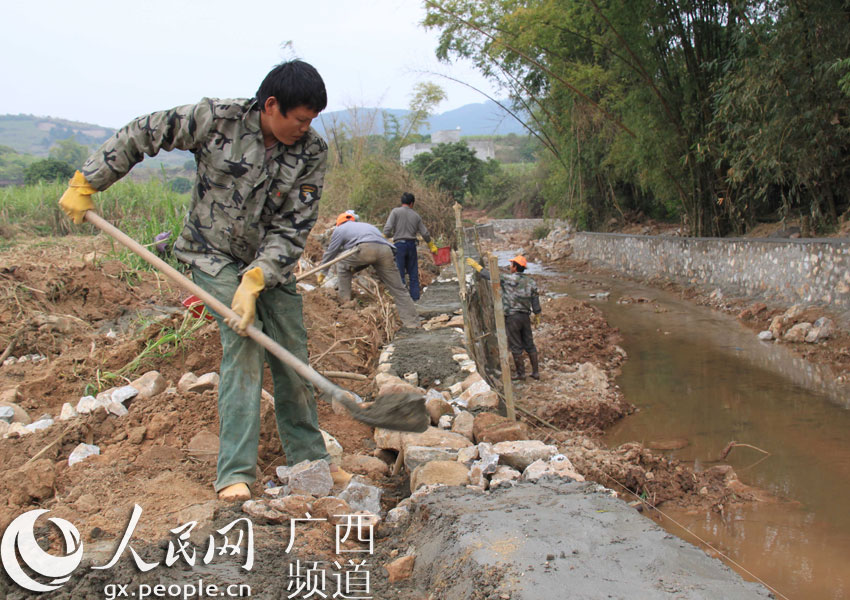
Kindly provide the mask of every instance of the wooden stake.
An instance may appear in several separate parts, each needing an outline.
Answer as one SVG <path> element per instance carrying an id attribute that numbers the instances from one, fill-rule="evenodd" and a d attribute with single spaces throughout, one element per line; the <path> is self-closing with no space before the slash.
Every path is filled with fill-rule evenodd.
<path id="1" fill-rule="evenodd" d="M 457 242 L 457 250 L 451 252 L 451 257 L 458 279 L 459 291 L 467 350 L 471 357 L 475 358 L 475 351 L 469 314 L 469 309 L 467 301 L 467 295 L 465 270 L 466 266 L 464 255 L 464 249 L 465 245 L 461 214 L 462 208 L 460 204 L 456 202 L 453 207 L 455 214 Z"/>
<path id="2" fill-rule="evenodd" d="M 507 418 L 516 421 L 512 384 L 510 378 L 511 374 L 505 324 L 504 311 L 502 302 L 500 276 L 498 268 L 498 258 L 493 254 L 489 254 L 489 261 L 490 281 L 493 298 L 493 305 L 502 376 L 503 390 L 504 388 Z"/>
<path id="3" fill-rule="evenodd" d="M 26 462 L 24 466 L 27 466 L 35 461 L 46 453 L 50 449 L 62 440 L 65 435 L 69 432 L 72 427 L 69 424 L 59 435 L 59 436 L 43 448 L 31 458 Z"/>
<path id="4" fill-rule="evenodd" d="M 466 292 L 465 277 L 466 269 L 465 258 L 465 246 L 461 212 L 462 208 L 460 204 L 456 202 L 453 207 L 455 214 L 457 243 L 455 268 L 457 273 L 462 303 L 465 305 Z"/>

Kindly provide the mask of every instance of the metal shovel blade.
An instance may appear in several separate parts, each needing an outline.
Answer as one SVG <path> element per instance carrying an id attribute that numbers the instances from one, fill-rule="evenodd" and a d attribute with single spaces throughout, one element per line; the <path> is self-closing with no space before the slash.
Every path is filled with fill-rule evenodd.
<path id="1" fill-rule="evenodd" d="M 372 405 L 365 407 L 348 398 L 336 398 L 349 412 L 354 419 L 369 425 L 386 429 L 407 432 L 421 433 L 427 430 L 430 425 L 430 418 L 425 408 L 425 398 L 420 394 L 406 392 L 381 395 L 377 397 Z"/>

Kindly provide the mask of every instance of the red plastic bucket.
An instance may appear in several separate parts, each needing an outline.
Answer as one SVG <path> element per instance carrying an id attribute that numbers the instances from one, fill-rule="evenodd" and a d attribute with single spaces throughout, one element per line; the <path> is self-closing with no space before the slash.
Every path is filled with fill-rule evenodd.
<path id="1" fill-rule="evenodd" d="M 182 301 L 182 305 L 185 306 L 194 317 L 200 318 L 204 312 L 205 306 L 201 300 L 201 299 L 194 295 L 192 295 Z M 208 321 L 213 321 L 214 317 L 207 311 L 205 317 Z"/>
<path id="2" fill-rule="evenodd" d="M 434 259 L 435 265 L 439 266 L 447 264 L 450 262 L 450 254 L 451 248 L 448 246 L 438 248 L 436 253 L 433 255 Z"/>

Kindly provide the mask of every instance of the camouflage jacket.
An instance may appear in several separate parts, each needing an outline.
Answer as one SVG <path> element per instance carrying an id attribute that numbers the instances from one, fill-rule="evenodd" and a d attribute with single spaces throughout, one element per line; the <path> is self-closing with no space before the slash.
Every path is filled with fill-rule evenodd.
<path id="1" fill-rule="evenodd" d="M 154 156 L 161 150 L 183 149 L 193 152 L 198 167 L 190 206 L 181 234 L 175 244 L 175 254 L 178 259 L 214 276 L 227 264 L 236 263 L 243 272 L 256 267 L 261 267 L 267 288 L 288 282 L 293 268 L 302 253 L 309 233 L 316 221 L 327 155 L 327 145 L 313 129 L 292 146 L 276 143 L 267 159 L 260 123 L 260 108 L 254 99 L 222 100 L 205 98 L 201 102 L 139 117 L 121 129 L 92 155 L 81 171 L 95 190 L 104 190 L 124 175 L 146 155 Z"/>
<path id="2" fill-rule="evenodd" d="M 501 284 L 504 313 L 508 315 L 514 313 L 529 313 L 533 312 L 536 314 L 541 312 L 537 285 L 533 278 L 523 273 L 509 273 L 501 275 L 500 280 Z"/>
<path id="3" fill-rule="evenodd" d="M 539 295 L 537 285 L 534 279 L 523 273 L 509 273 L 499 275 L 502 293 L 503 307 L 505 315 L 516 313 L 539 314 L 542 310 L 539 301 Z M 479 272 L 480 277 L 490 280 L 489 269 L 484 269 Z"/>

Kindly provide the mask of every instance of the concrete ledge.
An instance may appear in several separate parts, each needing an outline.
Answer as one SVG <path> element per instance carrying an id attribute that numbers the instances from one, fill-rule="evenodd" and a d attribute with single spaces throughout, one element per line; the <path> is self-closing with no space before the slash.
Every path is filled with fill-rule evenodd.
<path id="1" fill-rule="evenodd" d="M 761 584 L 745 582 L 738 574 L 694 546 L 669 534 L 594 483 L 571 483 L 553 479 L 483 493 L 464 488 L 438 488 L 422 499 L 409 529 L 416 532 L 407 539 L 417 549 L 413 579 L 418 589 L 440 590 L 439 597 L 453 600 L 472 598 L 486 586 L 489 596 L 525 600 L 548 598 L 701 598 L 750 599 L 774 597 Z M 486 581 L 475 581 L 475 574 L 490 573 Z"/>

